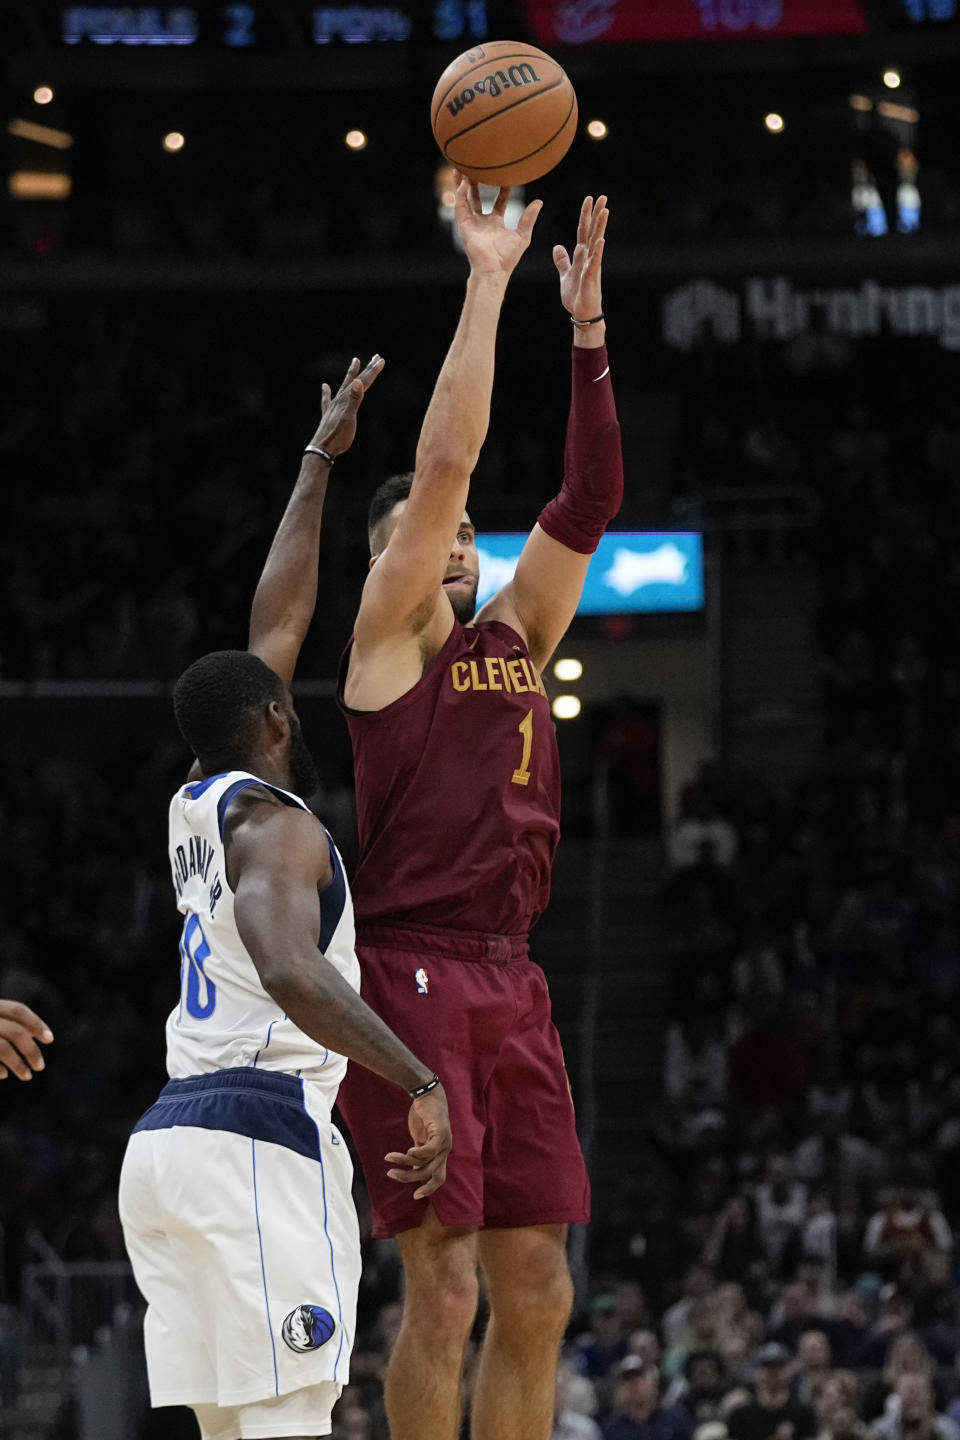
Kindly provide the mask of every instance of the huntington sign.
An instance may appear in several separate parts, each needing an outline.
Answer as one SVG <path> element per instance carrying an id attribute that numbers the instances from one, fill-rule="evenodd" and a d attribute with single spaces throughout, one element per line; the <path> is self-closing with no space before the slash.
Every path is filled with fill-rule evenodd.
<path id="1" fill-rule="evenodd" d="M 662 304 L 662 332 L 665 343 L 674 349 L 687 352 L 707 340 L 732 345 L 746 338 L 783 343 L 816 329 L 851 339 L 885 336 L 934 337 L 945 350 L 960 351 L 960 284 L 934 285 L 886 285 L 874 280 L 864 280 L 857 286 L 800 288 L 784 276 L 746 278 L 734 286 L 723 286 L 709 279 L 696 279 L 669 292 Z"/>

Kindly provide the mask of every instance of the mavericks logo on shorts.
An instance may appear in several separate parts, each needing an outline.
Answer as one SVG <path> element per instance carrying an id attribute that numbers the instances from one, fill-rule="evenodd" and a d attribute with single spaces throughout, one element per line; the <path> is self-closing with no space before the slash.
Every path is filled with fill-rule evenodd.
<path id="1" fill-rule="evenodd" d="M 322 1307 L 306 1303 L 298 1306 L 284 1319 L 281 1332 L 283 1341 L 291 1350 L 300 1353 L 318 1349 L 330 1339 L 336 1329 L 336 1323 L 330 1313 Z"/>

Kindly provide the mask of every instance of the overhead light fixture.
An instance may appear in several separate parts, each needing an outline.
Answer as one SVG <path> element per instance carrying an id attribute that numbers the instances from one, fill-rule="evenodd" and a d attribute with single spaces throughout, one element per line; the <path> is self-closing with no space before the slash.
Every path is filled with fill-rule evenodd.
<path id="1" fill-rule="evenodd" d="M 64 150 L 71 148 L 73 144 L 73 137 L 67 132 L 20 118 L 15 118 L 7 123 L 6 131 L 13 136 L 57 149 Z"/>
<path id="2" fill-rule="evenodd" d="M 68 198 L 71 192 L 72 183 L 70 175 L 64 172 L 18 170 L 11 173 L 8 178 L 8 192 L 13 199 L 22 200 L 60 200 Z"/>
<path id="3" fill-rule="evenodd" d="M 33 101 L 39 105 L 45 105 L 51 103 L 54 98 L 54 91 L 50 86 L 44 85 L 36 87 L 33 93 Z"/>
<path id="4" fill-rule="evenodd" d="M 553 701 L 551 709 L 554 716 L 558 719 L 572 719 L 579 715 L 581 710 L 581 702 L 578 696 L 564 694 L 556 697 Z"/>
<path id="5" fill-rule="evenodd" d="M 164 150 L 170 153 L 176 153 L 182 150 L 185 145 L 185 137 L 181 132 L 175 131 L 171 131 L 164 135 L 162 143 Z"/>
<path id="6" fill-rule="evenodd" d="M 559 680 L 565 682 L 572 682 L 580 679 L 583 673 L 583 665 L 577 658 L 560 658 L 555 663 L 553 667 L 554 676 Z"/>
<path id="7" fill-rule="evenodd" d="M 891 68 L 884 71 L 882 79 L 884 84 L 887 88 L 894 89 L 899 88 L 902 82 L 902 78 L 900 72 L 895 69 Z"/>
<path id="8" fill-rule="evenodd" d="M 348 148 L 354 151 L 359 151 L 365 148 L 368 142 L 368 137 L 361 129 L 350 129 L 345 136 L 345 143 Z"/>
<path id="9" fill-rule="evenodd" d="M 764 119 L 764 124 L 769 133 L 780 134 L 784 129 L 785 123 L 782 115 L 776 112 L 769 112 Z"/>
<path id="10" fill-rule="evenodd" d="M 597 119 L 591 119 L 586 126 L 586 132 L 593 140 L 601 140 L 607 138 L 609 131 L 607 124 L 603 120 Z"/>

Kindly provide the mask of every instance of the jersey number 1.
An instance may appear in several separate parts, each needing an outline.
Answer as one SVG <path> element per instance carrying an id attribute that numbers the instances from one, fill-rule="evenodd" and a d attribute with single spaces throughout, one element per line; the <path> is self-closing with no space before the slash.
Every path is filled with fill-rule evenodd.
<path id="1" fill-rule="evenodd" d="M 520 766 L 514 770 L 512 777 L 512 783 L 525 786 L 529 783 L 531 776 L 529 766 L 532 752 L 533 734 L 533 711 L 531 710 L 526 713 L 518 728 L 523 738 L 523 748 Z"/>
<path id="2" fill-rule="evenodd" d="M 210 958 L 210 949 L 202 930 L 198 916 L 189 912 L 185 921 L 180 942 L 181 969 L 185 976 L 184 1003 L 189 1014 L 195 1019 L 204 1020 L 212 1015 L 216 1002 L 216 987 L 206 975 L 204 969 L 205 962 Z"/>

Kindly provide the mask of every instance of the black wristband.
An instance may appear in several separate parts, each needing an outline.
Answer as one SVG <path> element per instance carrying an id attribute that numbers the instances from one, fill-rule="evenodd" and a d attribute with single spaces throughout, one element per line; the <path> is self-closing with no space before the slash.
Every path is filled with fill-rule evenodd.
<path id="1" fill-rule="evenodd" d="M 309 443 L 305 448 L 304 454 L 309 453 L 314 454 L 326 460 L 331 467 L 335 464 L 335 458 L 321 447 Z"/>
<path id="2" fill-rule="evenodd" d="M 606 318 L 602 312 L 591 319 L 579 320 L 572 315 L 570 316 L 571 322 L 574 326 L 581 328 L 586 327 L 604 320 Z"/>
<path id="3" fill-rule="evenodd" d="M 408 1092 L 411 1099 L 421 1098 L 436 1089 L 441 1083 L 438 1075 L 434 1074 L 431 1080 L 422 1086 Z"/>

